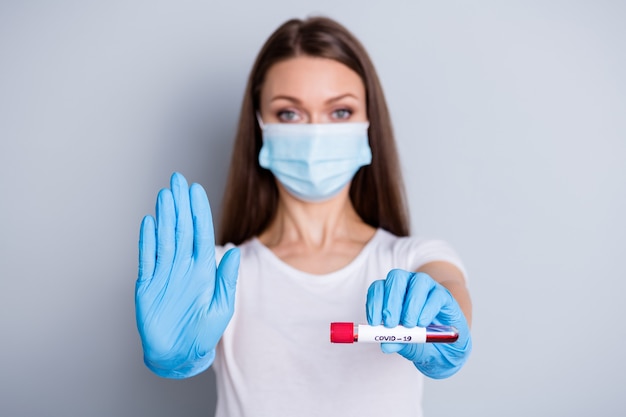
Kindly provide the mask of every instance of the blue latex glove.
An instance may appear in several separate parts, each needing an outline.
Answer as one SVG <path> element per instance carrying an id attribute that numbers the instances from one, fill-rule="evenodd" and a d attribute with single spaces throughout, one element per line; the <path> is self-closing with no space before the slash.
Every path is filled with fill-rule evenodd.
<path id="1" fill-rule="evenodd" d="M 458 304 L 447 289 L 435 281 L 427 274 L 394 269 L 389 272 L 385 280 L 373 281 L 368 290 L 366 306 L 368 323 L 372 325 L 384 325 L 391 328 L 400 325 L 407 327 L 425 327 L 431 324 L 450 325 L 456 327 L 459 332 L 459 339 L 453 343 L 434 343 L 412 344 L 382 343 L 381 348 L 384 353 L 396 352 L 411 361 L 426 376 L 437 379 L 449 377 L 458 371 L 466 361 L 471 351 L 472 345 L 469 327 L 465 317 Z"/>
<path id="2" fill-rule="evenodd" d="M 183 378 L 195 375 L 208 368 L 212 364 L 215 354 L 215 348 L 234 312 L 234 301 L 240 254 L 237 248 L 228 250 L 217 269 L 216 265 L 213 222 L 206 193 L 199 184 L 194 184 L 189 188 L 182 174 L 174 173 L 171 178 L 171 189 L 162 189 L 158 195 L 156 207 L 156 220 L 151 216 L 144 217 L 141 226 L 139 245 L 139 270 L 135 294 L 137 324 L 143 347 L 145 365 L 158 375 L 169 378 Z"/>

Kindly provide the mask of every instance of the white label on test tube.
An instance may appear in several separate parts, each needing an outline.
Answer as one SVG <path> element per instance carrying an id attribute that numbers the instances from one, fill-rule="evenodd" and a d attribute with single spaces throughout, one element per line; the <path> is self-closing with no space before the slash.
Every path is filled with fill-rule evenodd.
<path id="1" fill-rule="evenodd" d="M 390 328 L 380 325 L 381 326 L 358 325 L 358 342 L 375 342 L 384 343 L 388 342 L 397 343 L 426 343 L 426 328 L 422 327 L 416 327 L 408 328 L 400 326 Z"/>

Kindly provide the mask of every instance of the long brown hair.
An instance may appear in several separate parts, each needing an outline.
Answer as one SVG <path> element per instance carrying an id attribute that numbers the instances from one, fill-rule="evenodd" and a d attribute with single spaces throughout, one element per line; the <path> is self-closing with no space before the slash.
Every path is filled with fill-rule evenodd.
<path id="1" fill-rule="evenodd" d="M 371 60 L 361 43 L 344 27 L 335 21 L 325 17 L 313 17 L 305 20 L 293 19 L 282 24 L 268 39 L 260 51 L 252 68 L 244 94 L 222 209 L 222 217 L 219 229 L 218 244 L 232 243 L 239 244 L 250 238 L 259 234 L 269 226 L 275 214 L 278 202 L 278 192 L 273 175 L 258 164 L 258 157 L 262 144 L 262 134 L 256 119 L 256 112 L 259 108 L 260 92 L 268 69 L 277 62 L 301 55 L 333 59 L 349 67 L 361 77 L 365 86 L 367 98 L 367 112 L 370 124 L 369 139 L 372 152 L 372 161 L 370 165 L 362 167 L 353 178 L 349 194 L 356 211 L 367 224 L 385 229 L 398 236 L 407 236 L 409 232 L 408 214 L 398 157 L 390 118 L 381 85 Z"/>

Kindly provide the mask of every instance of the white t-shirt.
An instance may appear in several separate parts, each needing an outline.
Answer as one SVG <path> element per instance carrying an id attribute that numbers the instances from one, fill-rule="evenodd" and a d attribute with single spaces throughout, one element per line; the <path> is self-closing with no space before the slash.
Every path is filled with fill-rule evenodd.
<path id="1" fill-rule="evenodd" d="M 234 315 L 217 347 L 214 367 L 217 377 L 218 397 L 216 417 L 290 417 L 371 416 L 422 417 L 423 376 L 412 363 L 399 355 L 382 353 L 378 343 L 330 344 L 330 322 L 343 321 L 367 324 L 365 304 L 368 286 L 375 280 L 383 279 L 392 268 L 414 271 L 424 264 L 433 261 L 449 261 L 464 271 L 461 260 L 446 242 L 411 237 L 399 238 L 380 228 L 357 257 L 346 267 L 328 274 L 318 275 L 302 272 L 283 262 L 255 237 L 240 246 L 241 257 Z M 219 257 L 231 246 L 217 248 Z"/>

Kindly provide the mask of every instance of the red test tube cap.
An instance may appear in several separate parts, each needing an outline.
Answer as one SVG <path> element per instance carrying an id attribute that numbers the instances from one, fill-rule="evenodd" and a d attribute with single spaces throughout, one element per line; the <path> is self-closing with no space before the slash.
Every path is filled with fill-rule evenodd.
<path id="1" fill-rule="evenodd" d="M 350 322 L 334 322 L 330 324 L 330 339 L 331 343 L 354 343 L 354 324 Z"/>

